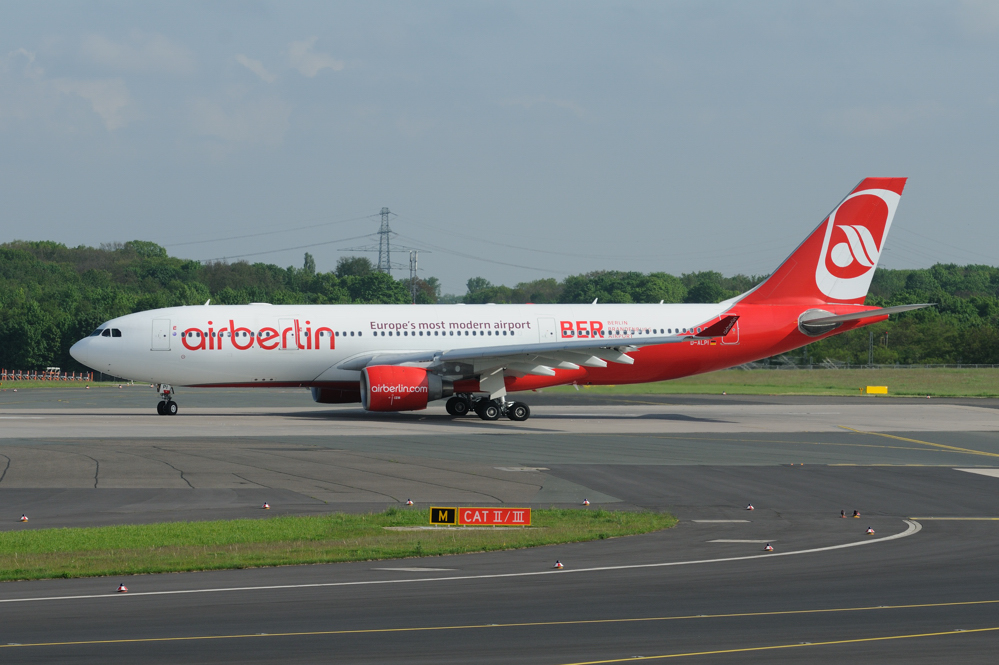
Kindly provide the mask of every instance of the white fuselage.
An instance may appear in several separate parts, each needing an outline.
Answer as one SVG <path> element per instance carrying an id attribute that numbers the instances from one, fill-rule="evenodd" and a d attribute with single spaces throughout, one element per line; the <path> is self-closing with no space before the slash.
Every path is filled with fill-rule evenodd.
<path id="1" fill-rule="evenodd" d="M 695 327 L 725 312 L 726 304 L 472 305 L 256 305 L 174 307 L 127 315 L 104 323 L 100 328 L 120 331 L 120 336 L 89 336 L 71 347 L 72 357 L 95 370 L 132 380 L 185 386 L 349 382 L 358 382 L 360 371 L 336 367 L 366 354 L 523 345 L 569 339 L 640 340 L 646 336 L 671 334 Z"/>

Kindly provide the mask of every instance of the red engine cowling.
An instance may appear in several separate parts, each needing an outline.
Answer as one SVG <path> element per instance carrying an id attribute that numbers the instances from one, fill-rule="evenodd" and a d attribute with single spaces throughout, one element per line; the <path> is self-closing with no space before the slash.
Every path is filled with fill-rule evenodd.
<path id="1" fill-rule="evenodd" d="M 418 410 L 426 408 L 429 402 L 453 395 L 453 384 L 437 375 L 418 367 L 388 366 L 371 366 L 361 371 L 360 389 L 363 408 L 370 411 L 395 411 Z"/>

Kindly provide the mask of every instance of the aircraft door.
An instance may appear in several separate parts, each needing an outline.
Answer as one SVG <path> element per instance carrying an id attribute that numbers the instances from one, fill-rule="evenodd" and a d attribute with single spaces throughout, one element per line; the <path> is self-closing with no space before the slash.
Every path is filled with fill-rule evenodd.
<path id="1" fill-rule="evenodd" d="M 724 336 L 721 340 L 721 344 L 731 345 L 735 345 L 739 344 L 739 322 L 737 321 L 727 335 Z"/>
<path id="2" fill-rule="evenodd" d="M 538 318 L 539 341 L 542 343 L 557 341 L 557 328 L 554 318 Z"/>
<path id="3" fill-rule="evenodd" d="M 166 319 L 156 319 L 152 321 L 152 333 L 151 350 L 155 351 L 162 350 L 170 351 L 170 320 Z"/>

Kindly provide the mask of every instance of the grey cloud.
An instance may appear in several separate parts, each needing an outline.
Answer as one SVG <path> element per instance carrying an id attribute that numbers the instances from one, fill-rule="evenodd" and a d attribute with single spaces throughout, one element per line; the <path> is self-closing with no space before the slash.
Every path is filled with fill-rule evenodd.
<path id="1" fill-rule="evenodd" d="M 262 80 L 268 83 L 272 83 L 276 80 L 276 76 L 267 70 L 261 61 L 250 58 L 243 54 L 236 54 L 236 61 L 250 71 L 258 76 Z"/>
<path id="2" fill-rule="evenodd" d="M 216 100 L 202 98 L 193 101 L 190 105 L 190 118 L 195 132 L 200 135 L 216 138 L 231 143 L 256 144 L 273 146 L 280 145 L 288 129 L 291 105 L 277 98 L 268 98 L 251 101 L 237 100 L 226 105 Z"/>
<path id="3" fill-rule="evenodd" d="M 318 37 L 312 37 L 306 40 L 289 43 L 288 54 L 289 62 L 291 66 L 305 76 L 310 78 L 314 77 L 324 69 L 330 69 L 334 71 L 340 71 L 344 69 L 345 63 L 334 58 L 329 54 L 312 52 Z"/>
<path id="4" fill-rule="evenodd" d="M 88 101 L 91 105 L 93 111 L 101 117 L 108 131 L 116 130 L 126 125 L 129 120 L 129 112 L 133 105 L 132 99 L 124 82 L 120 79 L 84 80 L 57 79 L 52 81 L 52 85 L 58 92 L 68 95 L 76 95 Z"/>
<path id="5" fill-rule="evenodd" d="M 100 65 L 119 70 L 137 72 L 162 72 L 174 74 L 184 74 L 192 72 L 195 67 L 195 59 L 193 53 L 185 47 L 172 42 L 162 35 L 133 31 L 126 42 L 114 42 L 101 35 L 93 34 L 83 38 L 81 47 L 82 55 Z"/>

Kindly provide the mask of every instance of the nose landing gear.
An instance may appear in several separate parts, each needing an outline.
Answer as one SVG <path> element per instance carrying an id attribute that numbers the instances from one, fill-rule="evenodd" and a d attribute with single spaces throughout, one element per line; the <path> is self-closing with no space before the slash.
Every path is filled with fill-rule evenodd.
<path id="1" fill-rule="evenodd" d="M 475 398 L 470 395 L 465 394 L 454 396 L 448 400 L 445 406 L 449 414 L 457 417 L 461 417 L 473 412 L 483 420 L 492 421 L 504 416 L 513 421 L 526 421 L 531 415 L 530 407 L 526 404 L 521 402 L 507 402 L 503 400 L 492 400 L 484 398 Z"/>
<path id="2" fill-rule="evenodd" d="M 158 403 L 156 408 L 158 415 L 176 415 L 178 411 L 178 407 L 177 403 L 173 401 L 173 391 L 171 386 L 167 384 L 157 384 L 156 388 L 162 400 Z"/>

